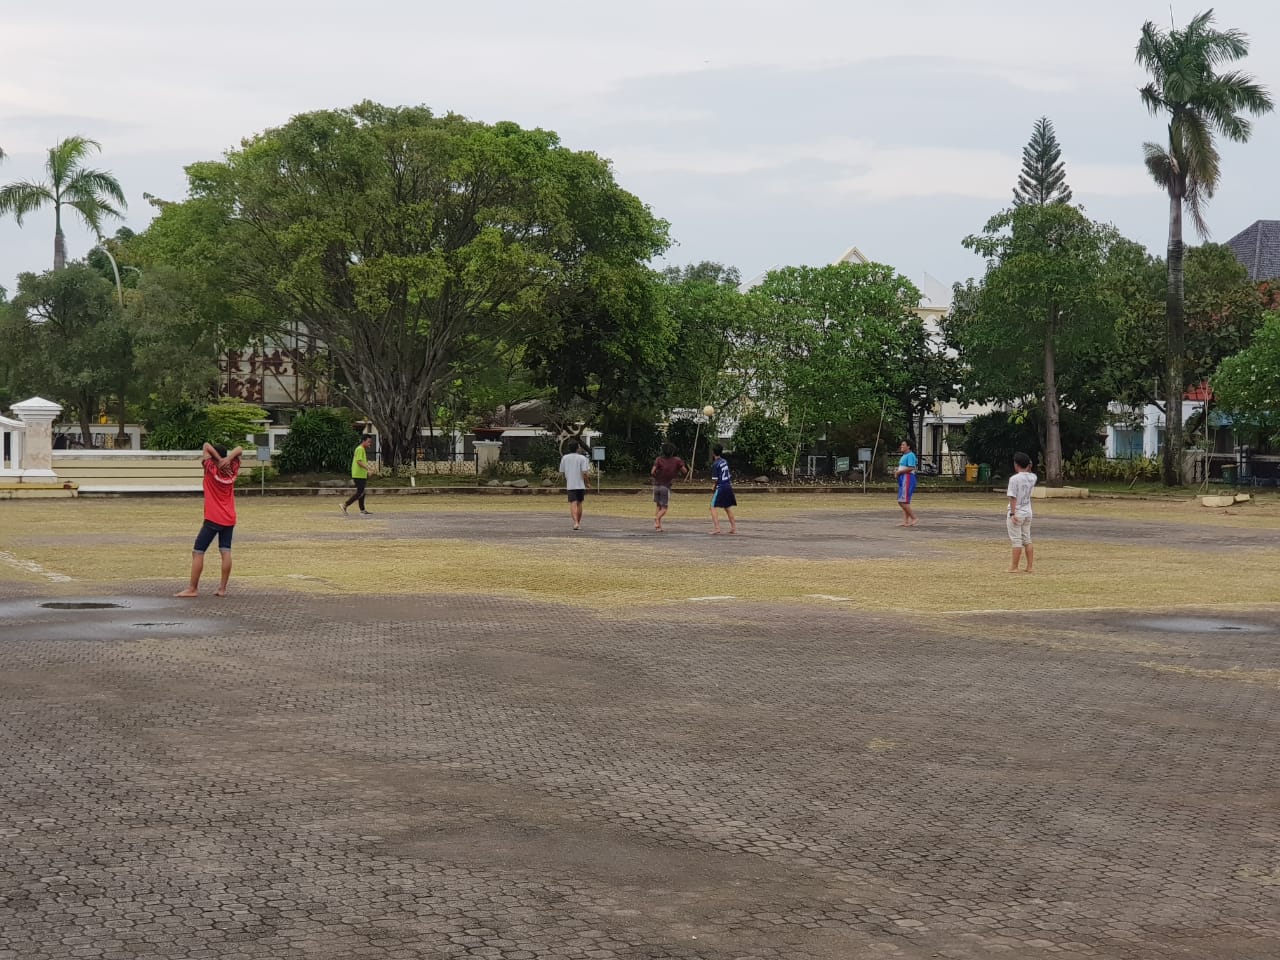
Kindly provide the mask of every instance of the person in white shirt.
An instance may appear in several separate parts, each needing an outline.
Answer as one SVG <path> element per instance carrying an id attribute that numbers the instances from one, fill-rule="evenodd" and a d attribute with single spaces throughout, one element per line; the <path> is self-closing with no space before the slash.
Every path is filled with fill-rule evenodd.
<path id="1" fill-rule="evenodd" d="M 1026 454 L 1018 451 L 1013 459 L 1015 473 L 1010 477 L 1007 489 L 1008 507 L 1006 527 L 1012 546 L 1010 573 L 1019 572 L 1020 559 L 1025 552 L 1026 558 L 1025 573 L 1033 572 L 1034 554 L 1031 537 L 1032 509 L 1032 494 L 1038 479 L 1035 473 L 1031 472 L 1031 458 Z"/>
<path id="2" fill-rule="evenodd" d="M 582 452 L 582 444 L 576 439 L 570 442 L 569 452 L 564 455 L 560 461 L 559 472 L 565 476 L 569 508 L 574 530 L 580 529 L 584 501 L 587 488 L 587 477 L 590 471 L 590 461 Z"/>

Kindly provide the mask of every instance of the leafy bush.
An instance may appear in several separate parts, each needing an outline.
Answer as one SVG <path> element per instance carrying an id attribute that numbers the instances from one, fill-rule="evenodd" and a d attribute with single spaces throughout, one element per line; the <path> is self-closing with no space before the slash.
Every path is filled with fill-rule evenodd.
<path id="1" fill-rule="evenodd" d="M 267 411 L 260 407 L 237 399 L 224 397 L 204 408 L 204 413 L 209 425 L 208 441 L 215 444 L 222 444 L 231 447 L 246 445 L 246 437 L 256 431 L 262 421 L 268 418 Z"/>
<path id="2" fill-rule="evenodd" d="M 970 462 L 990 464 L 1000 468 L 1011 463 L 1014 454 L 1020 451 L 1028 454 L 1036 464 L 1040 462 L 1040 443 L 1034 425 L 1029 419 L 1016 423 L 1007 412 L 994 411 L 974 418 L 967 423 L 962 448 Z"/>
<path id="3" fill-rule="evenodd" d="M 555 438 L 548 434 L 534 439 L 527 446 L 524 455 L 532 470 L 540 474 L 544 473 L 549 470 L 554 471 L 558 469 L 562 454 L 558 443 Z"/>
<path id="4" fill-rule="evenodd" d="M 1115 481 L 1129 483 L 1158 481 L 1161 476 L 1161 464 L 1157 459 L 1145 457 L 1110 459 L 1100 455 L 1081 452 L 1064 462 L 1064 479 L 1071 481 Z"/>
<path id="5" fill-rule="evenodd" d="M 151 450 L 199 450 L 211 435 L 211 426 L 203 404 L 198 404 L 188 399 L 183 399 L 176 402 L 158 406 L 152 409 L 146 420 L 148 431 L 146 437 L 146 447 Z"/>
<path id="6" fill-rule="evenodd" d="M 715 423 L 698 425 L 693 419 L 679 419 L 669 424 L 665 438 L 676 447 L 677 455 L 688 462 L 691 470 L 706 469 L 711 461 L 710 448 L 717 438 L 708 435 L 708 431 L 715 433 Z M 697 451 L 693 451 L 695 432 L 697 433 Z"/>
<path id="7" fill-rule="evenodd" d="M 614 473 L 647 473 L 654 459 L 659 455 L 663 437 L 657 425 L 642 417 L 633 417 L 629 424 L 620 416 L 606 415 L 603 424 L 602 435 L 593 442 L 593 446 L 605 446 L 606 452 L 605 470 Z"/>
<path id="8" fill-rule="evenodd" d="M 781 421 L 758 412 L 750 412 L 741 419 L 734 434 L 734 451 L 737 460 L 758 473 L 768 474 L 789 467 L 792 458 L 793 438 L 789 427 Z"/>
<path id="9" fill-rule="evenodd" d="M 333 409 L 318 409 L 300 412 L 291 423 L 289 432 L 280 445 L 275 461 L 281 471 L 287 473 L 327 472 L 346 474 L 349 469 L 354 450 L 359 438 L 349 414 Z"/>
<path id="10" fill-rule="evenodd" d="M 996 470 L 1008 470 L 1014 454 L 1019 451 L 1027 453 L 1035 464 L 1043 464 L 1043 452 L 1039 429 L 1041 410 L 1032 407 L 1021 420 L 1007 412 L 995 411 L 973 418 L 966 425 L 960 447 L 971 462 L 991 464 Z M 1072 457 L 1101 455 L 1102 450 L 1097 433 L 1098 424 L 1095 418 L 1065 409 L 1061 412 L 1060 433 L 1064 462 Z M 953 446 L 957 441 L 957 431 L 949 434 Z"/>

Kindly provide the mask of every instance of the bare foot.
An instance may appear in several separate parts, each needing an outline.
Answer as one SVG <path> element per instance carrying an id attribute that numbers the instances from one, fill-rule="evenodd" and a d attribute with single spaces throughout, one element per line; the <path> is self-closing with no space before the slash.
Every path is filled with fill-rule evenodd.
<path id="1" fill-rule="evenodd" d="M 580 529 L 579 525 L 574 525 L 572 529 L 576 531 Z"/>
<path id="2" fill-rule="evenodd" d="M 194 589 L 188 588 L 173 595 L 179 598 L 193 598 L 198 597 L 198 591 Z"/>
<path id="3" fill-rule="evenodd" d="M 736 529 L 731 529 L 727 532 L 731 535 L 737 534 L 736 533 Z"/>
<path id="4" fill-rule="evenodd" d="M 711 531 L 711 535 L 721 535 L 721 530 L 719 529 L 713 529 L 715 530 Z"/>
<path id="5" fill-rule="evenodd" d="M 1033 568 L 1029 567 L 1025 568 L 1025 573 L 1029 574 L 1033 573 Z"/>
<path id="6" fill-rule="evenodd" d="M 227 591 L 223 589 L 220 589 L 215 592 L 215 597 L 221 598 L 225 598 L 227 595 Z"/>
<path id="7" fill-rule="evenodd" d="M 1007 573 L 1013 574 L 1022 572 L 1016 567 L 1012 567 L 1007 570 Z"/>
<path id="8" fill-rule="evenodd" d="M 898 524 L 896 525 L 899 527 L 907 527 L 910 525 L 905 521 Z"/>

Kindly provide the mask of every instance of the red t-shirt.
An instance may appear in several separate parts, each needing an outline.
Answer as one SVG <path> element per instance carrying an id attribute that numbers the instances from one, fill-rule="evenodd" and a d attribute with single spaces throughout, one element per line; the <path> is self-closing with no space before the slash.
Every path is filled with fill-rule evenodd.
<path id="1" fill-rule="evenodd" d="M 215 459 L 210 458 L 203 461 L 204 519 L 221 526 L 235 526 L 236 516 L 234 494 L 234 483 L 240 469 L 241 462 L 239 458 L 233 459 L 221 472 Z"/>
<path id="2" fill-rule="evenodd" d="M 678 457 L 659 457 L 654 461 L 653 482 L 655 486 L 670 487 L 685 465 L 682 459 Z"/>

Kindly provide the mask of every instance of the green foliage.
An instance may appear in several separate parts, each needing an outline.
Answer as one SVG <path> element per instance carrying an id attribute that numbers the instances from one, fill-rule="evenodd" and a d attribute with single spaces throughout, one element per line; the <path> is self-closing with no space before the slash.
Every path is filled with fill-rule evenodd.
<path id="1" fill-rule="evenodd" d="M 1225 358 L 1237 353 L 1249 344 L 1262 319 L 1264 296 L 1248 276 L 1247 271 L 1226 245 L 1208 243 L 1185 250 L 1184 267 L 1186 334 L 1184 340 L 1182 386 L 1184 390 L 1208 379 Z M 1124 308 L 1117 322 L 1115 351 L 1108 365 L 1110 394 L 1117 401 L 1136 408 L 1157 400 L 1166 374 L 1167 346 L 1165 332 L 1166 268 L 1163 259 L 1149 256 L 1140 246 L 1125 241 L 1126 248 L 1117 248 L 1109 275 L 1115 297 Z"/>
<path id="2" fill-rule="evenodd" d="M 666 439 L 676 447 L 677 455 L 689 465 L 690 471 L 706 469 L 711 461 L 711 446 L 716 441 L 714 435 L 714 424 L 703 423 L 699 425 L 693 418 L 680 418 L 670 423 L 666 432 Z M 695 434 L 697 438 L 697 444 L 695 452 Z"/>
<path id="3" fill-rule="evenodd" d="M 1008 470 L 1015 452 L 1026 452 L 1036 464 L 1043 464 L 1043 435 L 1045 427 L 1043 409 L 1034 407 L 1010 412 L 995 411 L 975 417 L 966 424 L 963 435 L 953 430 L 949 436 L 952 446 L 958 446 L 972 463 L 990 463 L 997 471 Z M 1062 410 L 1061 424 L 1064 464 L 1071 457 L 1100 455 L 1101 448 L 1098 437 L 1099 419 L 1095 416 L 1085 416 L 1071 410 Z"/>
<path id="4" fill-rule="evenodd" d="M 1157 481 L 1160 477 L 1161 469 L 1160 462 L 1154 458 L 1142 457 L 1111 459 L 1097 453 L 1091 454 L 1082 451 L 1064 461 L 1064 474 L 1067 480 L 1077 482 L 1123 482 L 1128 483 Z"/>
<path id="5" fill-rule="evenodd" d="M 293 419 L 274 459 L 280 470 L 285 473 L 327 472 L 345 474 L 349 468 L 355 447 L 359 440 L 351 415 L 333 408 L 302 411 Z"/>
<path id="6" fill-rule="evenodd" d="M 127 205 L 122 188 L 113 175 L 106 171 L 85 168 L 82 163 L 90 154 L 100 150 L 99 142 L 80 136 L 73 136 L 60 141 L 48 151 L 45 167 L 47 181 L 38 183 L 23 180 L 0 187 L 0 214 L 12 214 L 20 226 L 27 215 L 46 206 L 53 207 L 55 221 L 54 270 L 61 270 L 66 264 L 65 239 L 62 224 L 64 208 L 74 210 L 89 230 L 100 236 L 104 217 L 122 218 L 121 210 Z"/>
<path id="7" fill-rule="evenodd" d="M 512 347 L 539 342 L 543 355 L 564 356 L 579 329 L 599 319 L 612 330 L 607 349 L 629 358 L 636 319 L 648 316 L 646 261 L 666 246 L 666 228 L 635 197 L 618 187 L 607 162 L 593 153 L 569 151 L 547 130 L 525 130 L 510 121 L 489 126 L 452 114 L 438 117 L 425 107 L 392 108 L 366 102 L 349 109 L 311 112 L 248 140 L 221 161 L 189 166 L 190 199 L 161 209 L 147 253 L 199 272 L 205 268 L 184 251 L 202 250 L 232 314 L 300 324 L 325 345 L 357 404 L 377 425 L 389 466 L 411 458 L 417 430 L 459 370 L 497 341 Z"/>
<path id="8" fill-rule="evenodd" d="M 995 215 L 980 234 L 966 239 L 964 245 L 988 259 L 983 281 L 957 287 L 953 310 L 944 327 L 966 370 L 964 378 L 966 399 L 1014 402 L 1033 396 L 1046 411 L 1045 478 L 1051 486 L 1062 482 L 1061 406 L 1096 407 L 1106 403 L 1106 365 L 1111 352 L 1119 307 L 1107 282 L 1109 254 L 1120 238 L 1114 229 L 1087 220 L 1079 209 L 1063 204 L 1025 204 Z"/>
<path id="9" fill-rule="evenodd" d="M 1015 205 L 1031 204 L 1038 205 L 1071 203 L 1072 191 L 1066 183 L 1064 165 L 1061 160 L 1061 150 L 1052 124 L 1047 117 L 1041 117 L 1036 124 L 1031 138 L 1023 152 L 1022 170 L 1013 197 Z"/>
<path id="10" fill-rule="evenodd" d="M 210 434 L 207 441 L 216 444 L 224 444 L 229 447 L 242 446 L 249 442 L 246 437 L 258 431 L 261 426 L 260 422 L 269 419 L 267 412 L 262 408 L 237 399 L 224 397 L 204 408 L 204 413 L 209 425 Z"/>
<path id="11" fill-rule="evenodd" d="M 146 420 L 147 432 L 145 438 L 147 450 L 198 450 L 211 438 L 211 425 L 205 413 L 205 405 L 184 398 L 173 401 L 153 405 Z"/>
<path id="12" fill-rule="evenodd" d="M 654 460 L 659 454 L 664 437 L 653 416 L 643 415 L 631 417 L 612 414 L 606 416 L 601 422 L 603 436 L 592 445 L 605 446 L 607 455 L 606 469 L 613 473 L 647 474 Z"/>
<path id="13" fill-rule="evenodd" d="M 1219 408 L 1231 414 L 1237 432 L 1243 440 L 1259 446 L 1275 441 L 1280 435 L 1280 313 L 1268 313 L 1250 346 L 1221 362 L 1211 381 Z"/>
<path id="14" fill-rule="evenodd" d="M 18 290 L 3 331 L 5 350 L 13 352 L 13 376 L 17 389 L 58 400 L 80 419 L 83 441 L 89 445 L 88 423 L 98 415 L 106 394 L 132 371 L 132 349 L 128 331 L 122 320 L 113 285 L 78 262 L 63 269 L 39 274 L 24 273 L 19 277 Z"/>
<path id="15" fill-rule="evenodd" d="M 534 472 L 540 474 L 556 470 L 559 465 L 562 455 L 558 442 L 551 435 L 545 435 L 536 438 L 527 446 L 524 458 Z"/>
<path id="16" fill-rule="evenodd" d="M 794 432 L 784 422 L 760 412 L 753 411 L 742 417 L 737 426 L 734 436 L 734 452 L 740 460 L 759 473 L 768 474 L 788 468 L 792 460 L 794 443 Z"/>
<path id="17" fill-rule="evenodd" d="M 807 424 L 826 422 L 844 423 L 921 402 L 921 391 L 930 392 L 923 370 L 932 351 L 916 311 L 921 293 L 909 281 L 884 264 L 841 264 L 818 268 L 790 267 L 770 272 L 756 292 L 770 301 L 772 314 L 756 380 L 762 396 L 800 430 Z"/>
<path id="18" fill-rule="evenodd" d="M 236 477 L 236 484 L 240 486 L 259 485 L 276 479 L 279 475 L 279 470 L 271 464 L 263 464 L 254 467 L 247 471 L 243 471 Z"/>

